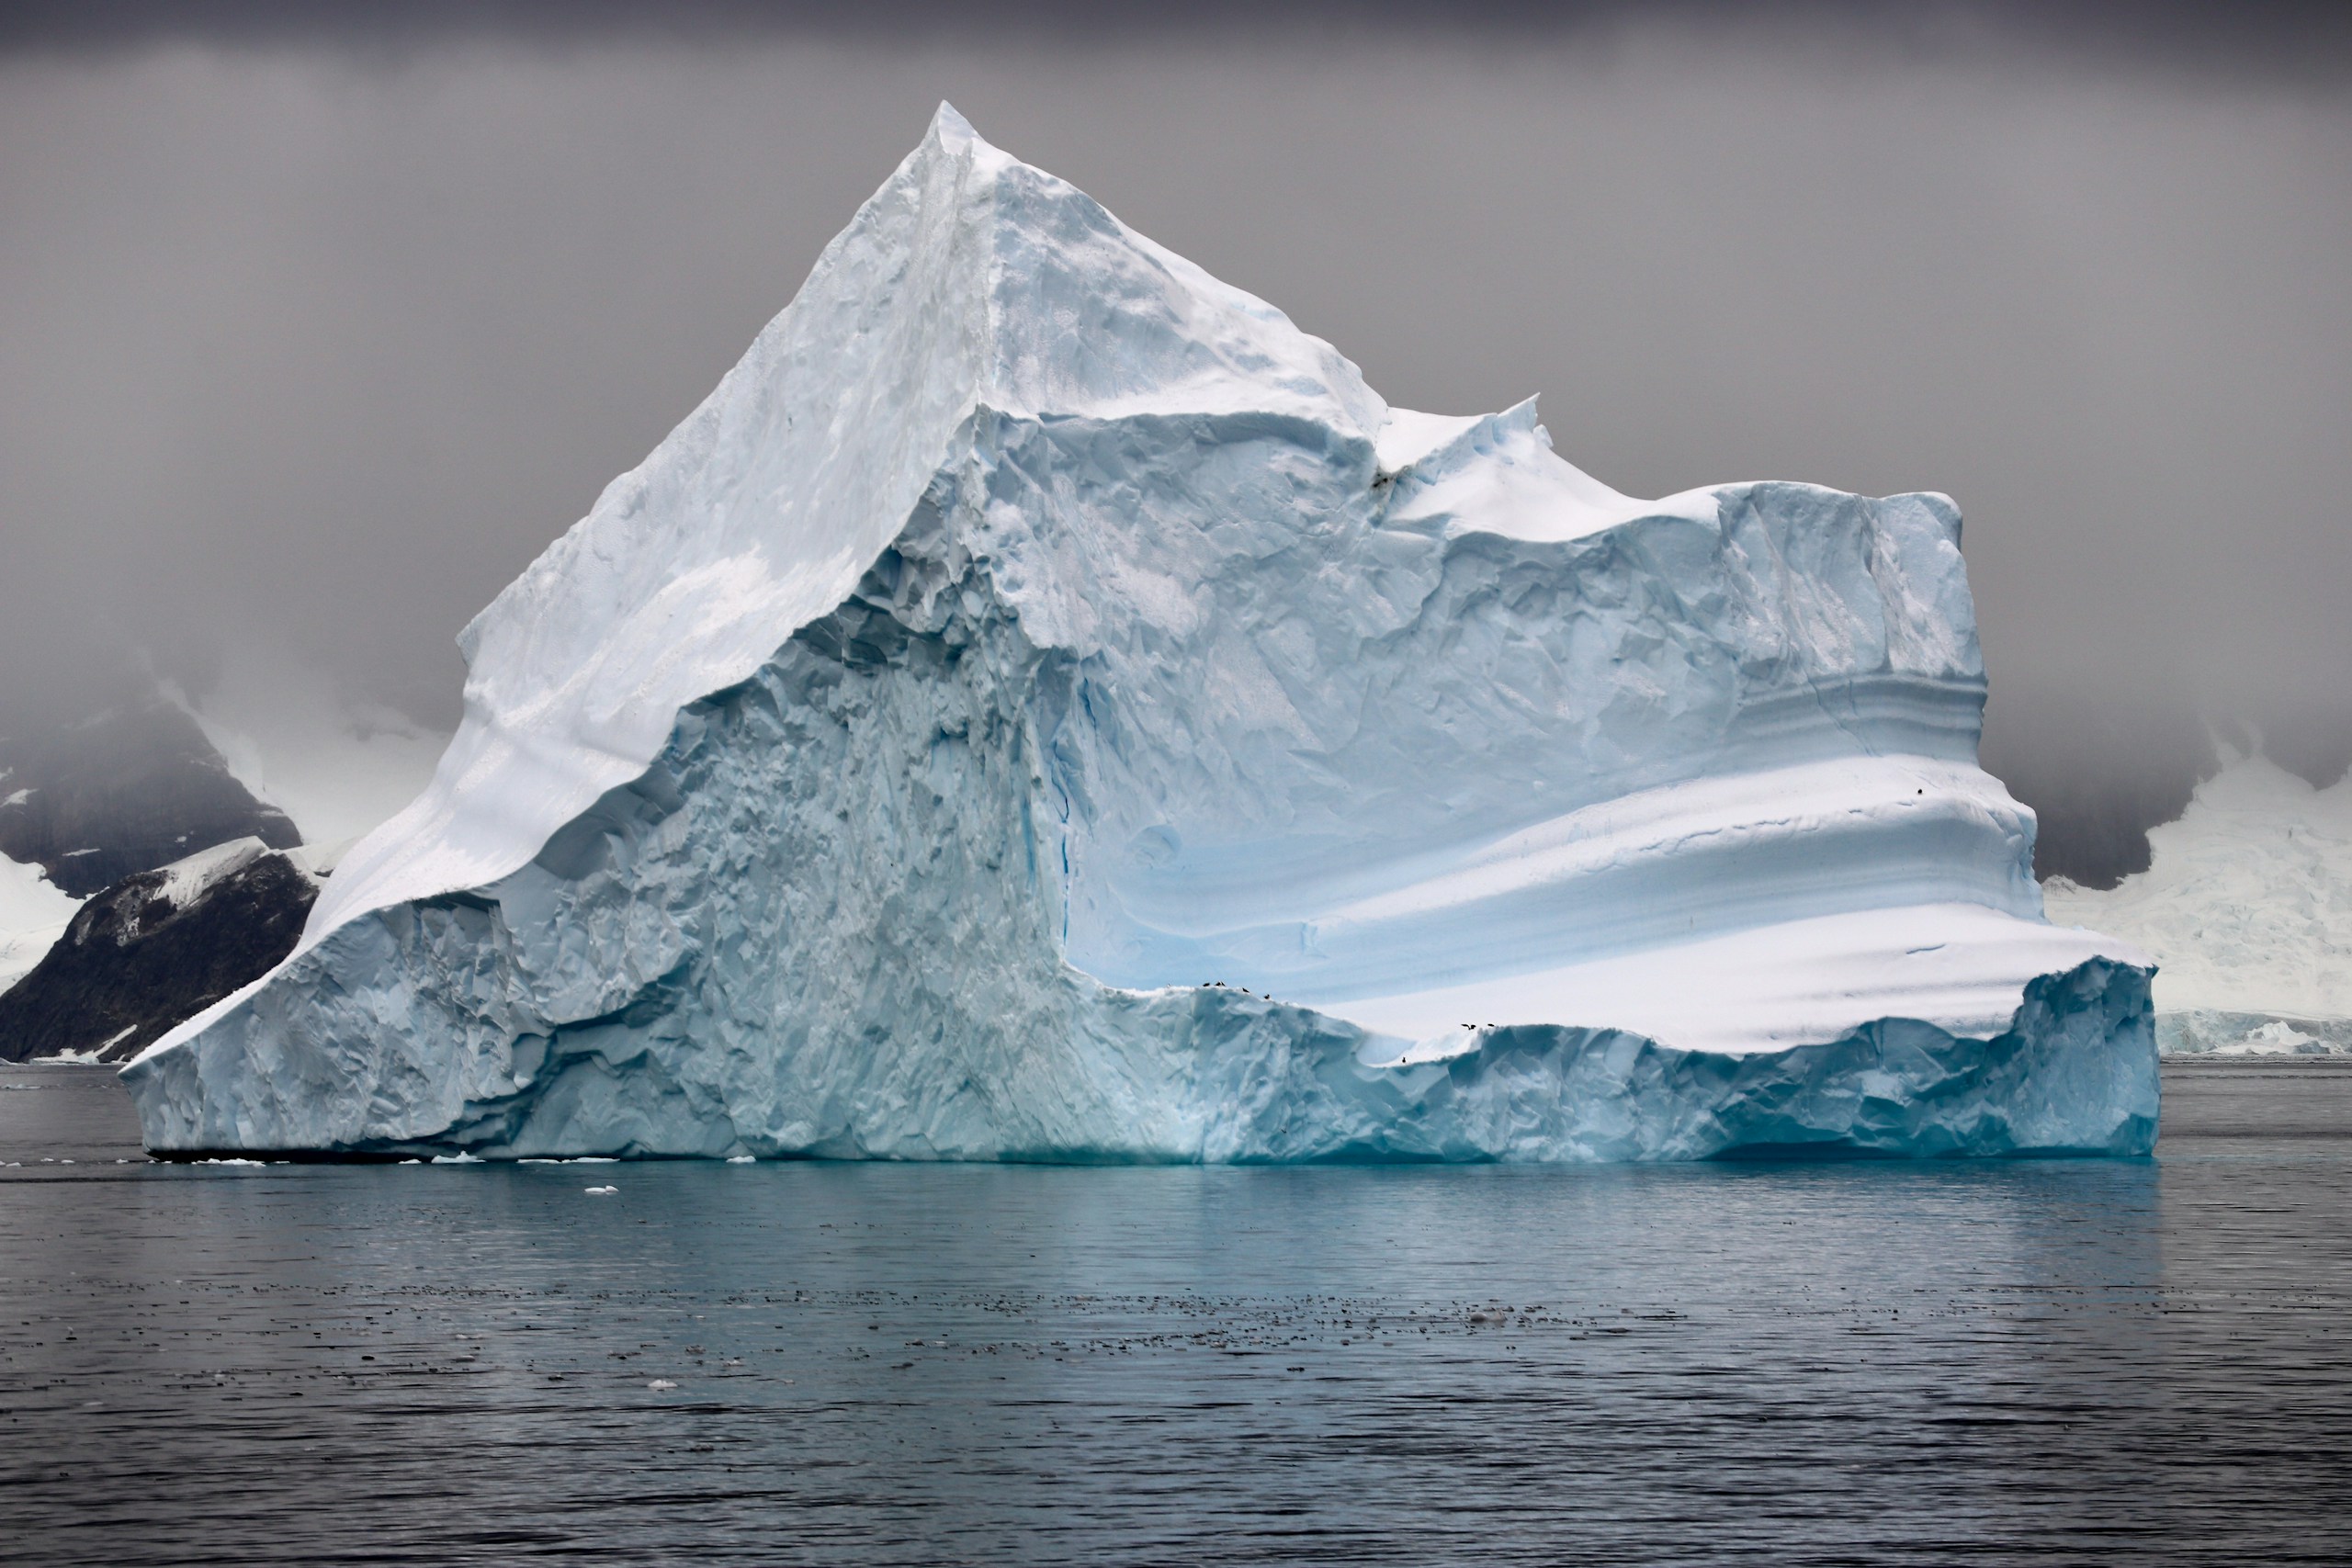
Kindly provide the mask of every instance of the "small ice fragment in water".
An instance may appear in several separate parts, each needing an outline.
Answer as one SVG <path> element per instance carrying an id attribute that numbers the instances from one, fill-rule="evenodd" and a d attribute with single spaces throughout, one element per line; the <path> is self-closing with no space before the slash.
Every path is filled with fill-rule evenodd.
<path id="1" fill-rule="evenodd" d="M 654 1392 L 666 1392 L 674 1390 L 678 1386 L 674 1382 L 665 1379 L 654 1379 L 647 1383 L 648 1389 Z"/>
<path id="2" fill-rule="evenodd" d="M 587 1194 L 595 1195 L 610 1195 L 616 1194 L 618 1190 L 616 1185 L 589 1186 L 582 1190 Z"/>

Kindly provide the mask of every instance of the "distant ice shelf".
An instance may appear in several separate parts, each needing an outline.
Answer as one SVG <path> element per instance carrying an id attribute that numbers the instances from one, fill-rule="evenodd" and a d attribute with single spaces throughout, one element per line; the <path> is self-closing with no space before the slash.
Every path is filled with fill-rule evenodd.
<path id="1" fill-rule="evenodd" d="M 1621 495 L 1558 457 L 1531 400 L 1477 418 L 1391 410 L 1333 348 L 1125 227 L 1079 191 L 989 147 L 948 107 L 707 401 L 466 629 L 466 718 L 424 795 L 343 857 L 286 963 L 160 1041 L 125 1071 L 154 1149 L 514 1157 L 644 1155 L 1170 1161 L 1366 1158 L 1611 1160 L 1778 1155 L 2143 1154 L 2158 1111 L 2147 958 L 2133 947 L 2043 921 L 2029 814 L 1974 763 L 1984 683 L 1952 503 L 1934 494 L 1867 499 L 1792 482 L 1719 485 L 1654 502 Z"/>

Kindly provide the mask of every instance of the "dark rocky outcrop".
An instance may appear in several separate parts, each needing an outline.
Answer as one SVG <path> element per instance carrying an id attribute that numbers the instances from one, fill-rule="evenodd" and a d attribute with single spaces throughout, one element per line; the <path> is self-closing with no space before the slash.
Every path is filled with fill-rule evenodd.
<path id="1" fill-rule="evenodd" d="M 40 964 L 0 997 L 0 1060 L 19 1061 L 69 1052 L 96 1052 L 99 1061 L 124 1061 L 186 1019 L 265 973 L 292 950 L 319 889 L 318 880 L 293 858 L 251 837 L 171 866 L 131 874 L 88 900 Z"/>
<path id="2" fill-rule="evenodd" d="M 234 775 L 192 717 L 164 697 L 153 694 L 117 703 L 92 716 L 41 722 L 17 714 L 0 735 L 0 854 L 41 866 L 53 885 L 76 897 L 87 897 L 135 873 L 173 863 L 204 849 L 250 836 L 277 850 L 298 845 L 301 835 L 284 813 L 257 800 Z"/>

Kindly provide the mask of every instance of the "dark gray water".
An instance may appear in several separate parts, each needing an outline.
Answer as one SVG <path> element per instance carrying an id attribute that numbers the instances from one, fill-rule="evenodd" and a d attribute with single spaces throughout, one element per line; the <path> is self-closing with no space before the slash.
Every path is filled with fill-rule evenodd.
<path id="1" fill-rule="evenodd" d="M 2347 1562 L 2352 1552 L 2352 1063 L 2168 1068 L 2164 1140 L 2155 1161 L 1592 1168 L 1090 1169 L 826 1165 L 166 1166 L 143 1163 L 126 1100 L 101 1070 L 0 1070 L 0 1559 L 21 1563 L 891 1562 Z"/>

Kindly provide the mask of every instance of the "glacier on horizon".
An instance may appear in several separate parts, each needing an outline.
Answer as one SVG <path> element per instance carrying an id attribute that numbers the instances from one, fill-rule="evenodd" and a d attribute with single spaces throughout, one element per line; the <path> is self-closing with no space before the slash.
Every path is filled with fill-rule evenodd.
<path id="1" fill-rule="evenodd" d="M 124 1071 L 155 1151 L 1179 1160 L 1682 1158 L 1773 1154 L 2146 1153 L 2158 1112 L 2147 959 L 2132 947 L 2046 923 L 2030 870 L 2033 818 L 1974 762 L 1984 682 L 1953 506 L 1932 494 L 1869 500 L 1798 483 L 1733 483 L 1646 502 L 1616 493 L 1557 457 L 1531 402 L 1474 419 L 1391 410 L 1328 344 L 1124 226 L 1080 191 L 996 150 L 947 107 L 706 402 L 466 628 L 466 717 L 426 792 L 344 858 L 285 964 L 161 1040 Z"/>
<path id="2" fill-rule="evenodd" d="M 2218 773 L 2199 784 L 2179 819 L 2149 829 L 2152 864 L 2109 890 L 2089 889 L 2056 877 L 2043 886 L 2049 919 L 2109 929 L 2153 953 L 2164 966 L 2154 994 L 2157 1041 L 2164 1054 L 2231 1055 L 2352 1055 L 2352 777 L 2319 789 L 2256 752 L 2241 752 L 2222 743 Z"/>

